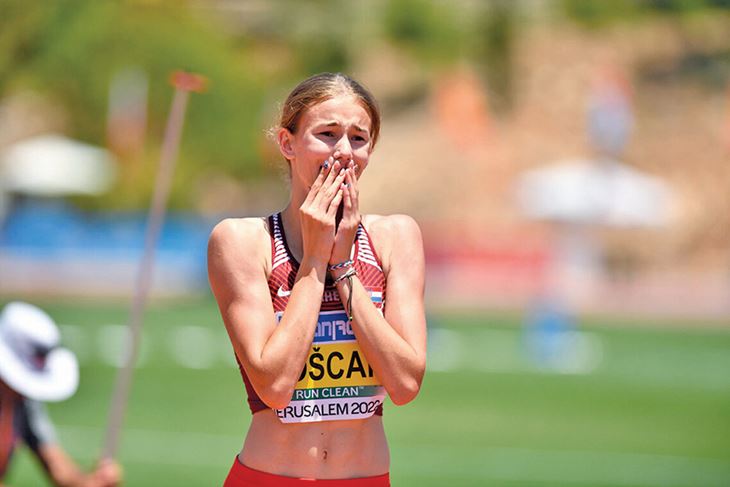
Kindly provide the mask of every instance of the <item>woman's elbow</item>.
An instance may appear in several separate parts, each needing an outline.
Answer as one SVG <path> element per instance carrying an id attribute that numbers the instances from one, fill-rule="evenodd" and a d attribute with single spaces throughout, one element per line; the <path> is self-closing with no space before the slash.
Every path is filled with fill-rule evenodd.
<path id="1" fill-rule="evenodd" d="M 412 380 L 405 381 L 392 391 L 388 391 L 391 401 L 396 405 L 400 406 L 408 403 L 415 399 L 419 392 L 421 383 L 415 379 L 410 379 Z"/>
<path id="2" fill-rule="evenodd" d="M 285 407 L 290 403 L 293 393 L 293 387 L 281 384 L 270 384 L 257 390 L 260 399 L 268 406 L 275 409 L 281 409 Z"/>
<path id="3" fill-rule="evenodd" d="M 404 374 L 395 386 L 388 390 L 389 397 L 394 404 L 399 405 L 404 405 L 415 399 L 419 393 L 425 372 L 425 359 L 418 362 L 413 368 L 409 374 Z"/>
<path id="4" fill-rule="evenodd" d="M 396 394 L 389 394 L 390 399 L 395 405 L 400 406 L 407 404 L 417 397 L 418 391 L 413 392 L 409 391 L 410 392 L 400 392 Z"/>
<path id="5" fill-rule="evenodd" d="M 279 394 L 267 394 L 263 395 L 260 395 L 260 399 L 269 407 L 275 409 L 282 409 L 290 403 L 291 395 L 286 396 Z"/>

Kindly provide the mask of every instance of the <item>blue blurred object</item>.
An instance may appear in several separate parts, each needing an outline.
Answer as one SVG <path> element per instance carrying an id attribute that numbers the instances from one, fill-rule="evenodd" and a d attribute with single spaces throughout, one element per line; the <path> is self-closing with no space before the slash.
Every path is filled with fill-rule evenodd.
<path id="1" fill-rule="evenodd" d="M 131 292 L 131 281 L 142 255 L 147 215 L 143 213 L 121 212 L 84 213 L 57 199 L 44 200 L 35 199 L 19 201 L 7 216 L 0 230 L 0 260 L 2 267 L 0 291 L 11 292 L 22 282 L 21 291 L 54 292 L 54 284 L 73 279 L 73 287 L 95 289 L 106 286 L 111 294 Z M 191 213 L 173 213 L 167 215 L 156 250 L 156 274 L 174 276 L 174 285 L 194 292 L 207 288 L 206 250 L 208 236 L 216 221 Z M 108 281 L 114 279 L 121 281 L 116 287 L 110 287 Z"/>
<path id="2" fill-rule="evenodd" d="M 623 154 L 634 126 L 634 118 L 626 81 L 617 73 L 606 74 L 595 87 L 590 97 L 587 113 L 587 128 L 589 139 L 593 147 L 601 154 L 617 158 Z"/>
<path id="3" fill-rule="evenodd" d="M 534 304 L 526 319 L 524 340 L 530 361 L 540 368 L 549 369 L 562 369 L 567 360 L 573 355 L 574 340 L 576 325 L 574 317 L 556 299 L 541 298 Z"/>

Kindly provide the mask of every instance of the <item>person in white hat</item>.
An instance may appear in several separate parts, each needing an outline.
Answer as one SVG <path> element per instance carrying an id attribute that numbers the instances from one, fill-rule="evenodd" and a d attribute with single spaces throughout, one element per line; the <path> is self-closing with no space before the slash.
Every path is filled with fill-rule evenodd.
<path id="1" fill-rule="evenodd" d="M 0 314 L 0 487 L 15 448 L 19 441 L 23 441 L 38 458 L 53 483 L 58 486 L 107 487 L 119 485 L 121 478 L 121 470 L 118 464 L 112 460 L 102 460 L 91 473 L 84 473 L 58 444 L 52 423 L 48 417 L 42 402 L 65 400 L 74 394 L 78 386 L 79 375 L 77 359 L 72 352 L 60 346 L 60 333 L 52 318 L 38 307 L 22 302 L 11 302 L 5 306 Z"/>

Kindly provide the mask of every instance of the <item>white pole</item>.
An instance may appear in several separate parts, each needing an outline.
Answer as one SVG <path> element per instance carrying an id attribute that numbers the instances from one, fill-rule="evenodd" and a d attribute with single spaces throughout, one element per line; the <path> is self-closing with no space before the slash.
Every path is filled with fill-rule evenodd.
<path id="1" fill-rule="evenodd" d="M 105 439 L 101 459 L 110 459 L 116 456 L 122 424 L 128 402 L 134 368 L 139 350 L 144 311 L 152 281 L 155 259 L 155 250 L 164 221 L 166 206 L 172 181 L 190 91 L 202 91 L 204 83 L 203 77 L 186 73 L 175 73 L 171 81 L 176 88 L 170 113 L 166 127 L 152 202 L 148 216 L 143 254 L 138 271 L 128 325 L 127 346 L 124 350 L 123 366 L 119 369 L 112 398 Z"/>

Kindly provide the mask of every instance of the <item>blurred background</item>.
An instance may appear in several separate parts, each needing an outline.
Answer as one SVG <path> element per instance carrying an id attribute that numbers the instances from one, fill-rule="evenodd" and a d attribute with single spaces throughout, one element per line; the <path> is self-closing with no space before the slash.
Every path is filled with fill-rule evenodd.
<path id="1" fill-rule="evenodd" d="M 419 398 L 405 407 L 386 407 L 385 420 L 392 446 L 394 485 L 625 486 L 730 486 L 730 0 L 468 0 L 314 1 L 158 0 L 33 2 L 0 0 L 0 304 L 18 298 L 43 306 L 60 324 L 65 344 L 77 354 L 82 365 L 80 390 L 70 401 L 48 405 L 64 445 L 79 462 L 90 466 L 99 454 L 115 372 L 118 365 L 172 91 L 168 75 L 180 67 L 206 75 L 209 91 L 191 97 L 165 225 L 157 250 L 154 284 L 120 454 L 128 485 L 220 485 L 244 437 L 250 416 L 232 350 L 208 287 L 205 258 L 207 235 L 222 217 L 272 214 L 287 203 L 286 168 L 266 130 L 276 124 L 279 104 L 300 80 L 320 71 L 342 71 L 365 83 L 380 101 L 383 115 L 382 137 L 361 182 L 364 212 L 411 214 L 422 225 L 427 260 L 428 372 Z M 11 468 L 7 485 L 44 485 L 41 471 L 23 451 Z"/>

